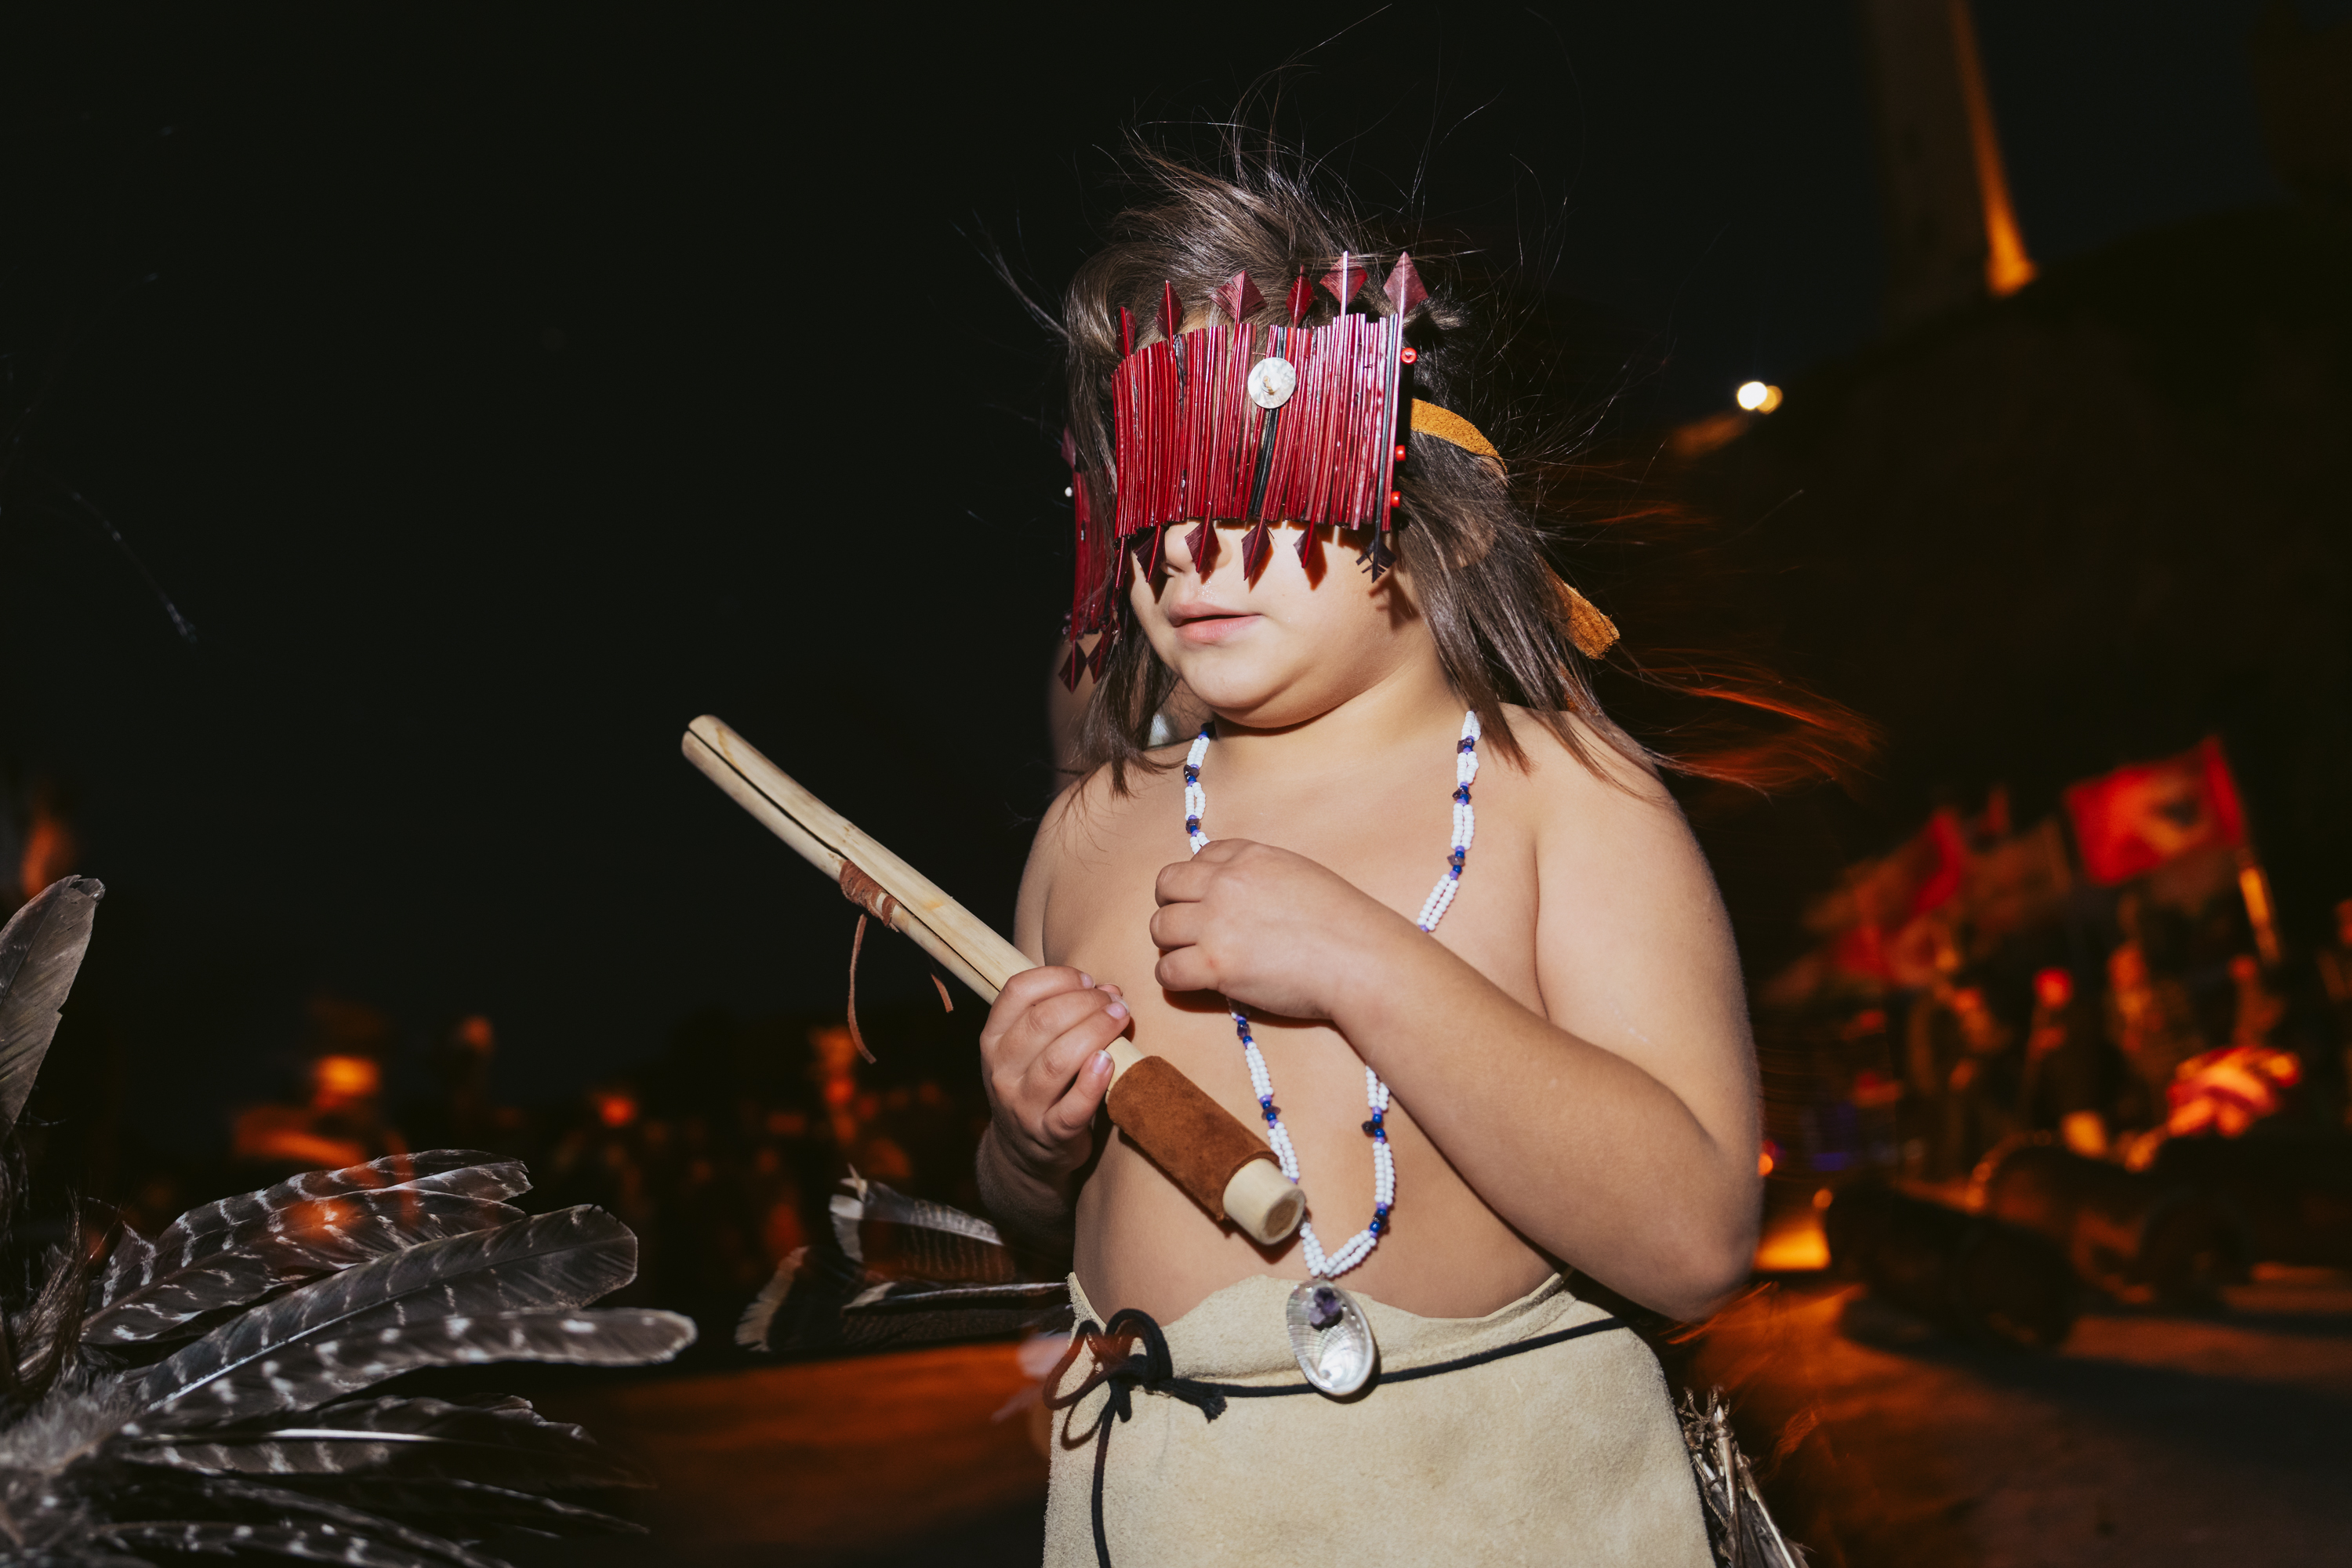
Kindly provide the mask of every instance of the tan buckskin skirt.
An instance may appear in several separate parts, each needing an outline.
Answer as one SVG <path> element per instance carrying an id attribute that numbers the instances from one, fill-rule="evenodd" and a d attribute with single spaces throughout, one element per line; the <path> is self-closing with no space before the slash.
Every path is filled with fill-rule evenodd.
<path id="1" fill-rule="evenodd" d="M 1255 1276 L 1217 1291 L 1163 1331 L 1125 1314 L 1126 1339 L 1088 1341 L 1085 1328 L 1106 1322 L 1072 1275 L 1068 1285 L 1081 1333 L 1045 1390 L 1054 1419 L 1045 1568 L 1279 1565 L 1572 1564 L 1579 1568 L 1712 1568 L 1696 1488 L 1660 1366 L 1649 1349 L 1617 1320 L 1569 1294 L 1560 1278 L 1479 1319 L 1422 1318 L 1359 1295 L 1380 1345 L 1380 1370 L 1369 1390 L 1347 1403 L 1328 1399 L 1307 1385 L 1289 1348 L 1283 1310 L 1295 1281 Z"/>

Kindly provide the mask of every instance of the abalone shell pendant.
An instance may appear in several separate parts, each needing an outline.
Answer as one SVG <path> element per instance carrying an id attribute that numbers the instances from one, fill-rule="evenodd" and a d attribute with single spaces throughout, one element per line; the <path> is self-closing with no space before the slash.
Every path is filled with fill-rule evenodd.
<path id="1" fill-rule="evenodd" d="M 1363 1387 L 1377 1365 L 1378 1352 L 1369 1319 L 1352 1297 L 1327 1279 L 1311 1279 L 1298 1286 L 1288 1298 L 1286 1313 L 1289 1339 L 1300 1369 L 1313 1387 L 1335 1399 L 1349 1397 Z"/>

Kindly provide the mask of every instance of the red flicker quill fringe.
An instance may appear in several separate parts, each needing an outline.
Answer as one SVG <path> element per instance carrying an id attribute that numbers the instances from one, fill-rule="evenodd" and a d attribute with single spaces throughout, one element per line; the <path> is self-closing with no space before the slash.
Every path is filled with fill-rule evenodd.
<path id="1" fill-rule="evenodd" d="M 1115 503 L 1109 519 L 1093 518 L 1084 476 L 1072 472 L 1079 559 L 1071 614 L 1071 637 L 1101 634 L 1090 659 L 1097 670 L 1118 624 L 1114 596 L 1129 568 L 1156 572 L 1167 526 L 1186 523 L 1196 560 L 1213 551 L 1215 523 L 1252 524 L 1243 542 L 1244 568 L 1254 576 L 1267 555 L 1272 524 L 1299 524 L 1302 561 L 1324 525 L 1367 531 L 1367 559 L 1376 574 L 1392 559 L 1386 542 L 1399 445 L 1409 426 L 1410 391 L 1403 367 L 1403 321 L 1428 296 L 1410 257 L 1402 254 L 1382 287 L 1391 312 L 1380 318 L 1347 310 L 1370 278 L 1361 259 L 1347 255 L 1320 282 L 1343 306 L 1339 317 L 1319 329 L 1301 325 L 1317 290 L 1302 266 L 1283 300 L 1292 324 L 1261 328 L 1244 320 L 1267 304 L 1244 271 L 1214 291 L 1215 302 L 1230 319 L 1181 333 L 1181 309 L 1171 284 L 1162 285 L 1160 340 L 1138 348 L 1132 311 L 1118 312 L 1123 359 L 1113 374 Z M 1295 371 L 1295 390 L 1280 408 L 1261 408 L 1248 392 L 1250 372 L 1269 356 L 1286 360 Z M 1079 664 L 1075 653 L 1066 678 L 1075 681 Z"/>

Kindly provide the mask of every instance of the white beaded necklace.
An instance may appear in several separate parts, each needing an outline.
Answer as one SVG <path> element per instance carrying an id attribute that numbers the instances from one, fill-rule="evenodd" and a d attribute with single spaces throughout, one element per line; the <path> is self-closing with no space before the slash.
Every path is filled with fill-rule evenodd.
<path id="1" fill-rule="evenodd" d="M 1349 1296 L 1329 1283 L 1368 1258 L 1388 1228 L 1395 1202 L 1395 1167 L 1384 1124 L 1391 1092 L 1372 1068 L 1365 1068 L 1367 1102 L 1371 1115 L 1362 1127 L 1373 1141 L 1374 1208 L 1370 1222 L 1334 1253 L 1327 1255 L 1309 1220 L 1298 1229 L 1310 1279 L 1294 1292 L 1287 1310 L 1295 1352 L 1311 1383 L 1327 1393 L 1343 1396 L 1361 1386 L 1372 1369 L 1373 1348 L 1369 1321 Z M 1465 713 L 1457 747 L 1452 841 L 1446 868 L 1425 901 L 1415 922 L 1423 931 L 1433 931 L 1453 903 L 1475 827 L 1470 788 L 1477 773 L 1480 728 L 1475 710 Z M 1301 1173 L 1293 1143 L 1276 1106 L 1270 1076 L 1244 1011 L 1227 1002 L 1272 1146 L 1284 1174 L 1297 1184 Z M 1202 829 L 1206 803 L 1199 773 L 1213 737 L 1213 724 L 1203 724 L 1184 763 L 1186 831 L 1195 856 L 1212 842 Z"/>

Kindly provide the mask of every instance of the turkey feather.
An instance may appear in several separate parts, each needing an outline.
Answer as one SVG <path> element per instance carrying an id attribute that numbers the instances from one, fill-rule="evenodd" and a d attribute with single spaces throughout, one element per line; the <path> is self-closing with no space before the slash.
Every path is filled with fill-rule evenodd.
<path id="1" fill-rule="evenodd" d="M 333 1343 L 337 1361 L 357 1353 L 357 1340 L 453 1319 L 575 1307 L 617 1289 L 635 1275 L 635 1239 L 624 1224 L 603 1211 L 583 1205 L 482 1231 L 427 1243 L 335 1274 L 248 1311 L 161 1362 L 149 1372 L 143 1389 L 152 1411 L 189 1420 L 226 1421 L 286 1407 L 236 1375 L 250 1366 L 265 1389 L 275 1363 L 303 1345 Z M 206 1391 L 224 1382 L 240 1392 L 236 1397 L 207 1396 Z M 241 1398 L 262 1399 L 248 1407 Z"/>

